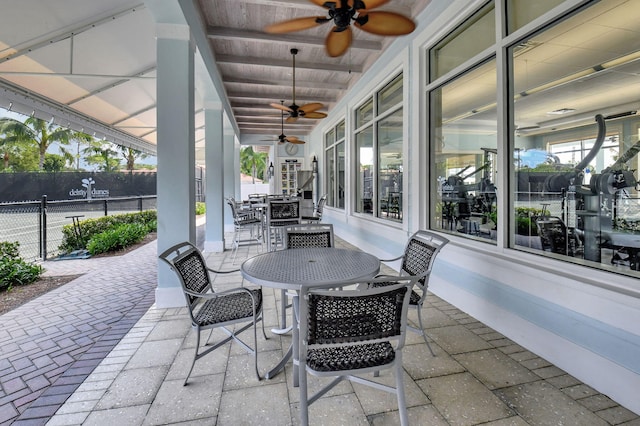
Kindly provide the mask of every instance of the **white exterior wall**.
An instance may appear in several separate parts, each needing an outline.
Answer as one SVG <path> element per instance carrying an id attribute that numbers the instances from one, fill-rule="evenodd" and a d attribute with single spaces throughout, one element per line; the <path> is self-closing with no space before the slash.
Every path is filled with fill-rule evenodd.
<path id="1" fill-rule="evenodd" d="M 498 237 L 498 246 L 449 235 L 451 242 L 440 254 L 431 281 L 431 290 L 437 295 L 633 411 L 640 414 L 640 282 L 636 279 L 509 249 L 503 248 L 504 236 L 501 232 Z M 367 216 L 349 215 L 352 200 L 347 199 L 345 211 L 325 206 L 324 215 L 325 221 L 333 224 L 337 235 L 355 245 L 383 258 L 390 258 L 401 253 L 408 236 L 416 230 L 427 226 L 428 187 L 425 166 L 427 139 L 424 87 L 426 72 L 425 45 L 447 32 L 446 25 L 483 3 L 475 0 L 456 1 L 433 0 L 424 12 L 418 28 L 412 37 L 400 37 L 359 81 L 308 139 L 309 149 L 322 154 L 323 133 L 344 118 L 350 133 L 350 111 L 390 76 L 390 69 L 404 69 L 404 83 L 411 89 L 405 91 L 405 120 L 408 137 L 404 155 L 410 179 L 405 179 L 405 203 L 406 219 L 403 225 Z M 349 160 L 354 158 L 352 138 L 347 132 L 347 188 L 353 188 L 354 172 Z M 319 182 L 322 188 L 324 164 L 320 164 Z M 579 1 L 568 0 L 566 6 L 577 5 Z"/>

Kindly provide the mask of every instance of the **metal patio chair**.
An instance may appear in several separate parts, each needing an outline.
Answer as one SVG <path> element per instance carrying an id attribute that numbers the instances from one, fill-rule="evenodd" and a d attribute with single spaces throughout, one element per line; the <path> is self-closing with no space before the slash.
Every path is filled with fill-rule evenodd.
<path id="1" fill-rule="evenodd" d="M 252 210 L 242 211 L 244 210 L 239 209 L 238 204 L 232 197 L 227 197 L 226 202 L 231 210 L 234 223 L 233 246 L 233 263 L 235 263 L 239 246 L 242 244 L 262 244 L 262 227 L 263 225 L 262 218 L 257 215 L 256 211 Z M 248 231 L 249 234 L 249 238 L 243 238 L 242 234 Z"/>
<path id="2" fill-rule="evenodd" d="M 300 401 L 300 424 L 308 425 L 308 407 L 341 381 L 347 380 L 396 394 L 401 424 L 408 425 L 403 378 L 402 351 L 405 341 L 408 306 L 411 288 L 418 278 L 382 277 L 374 280 L 369 284 L 381 283 L 383 287 L 372 286 L 363 290 L 344 289 L 340 291 L 311 289 L 302 289 L 299 301 L 300 329 L 299 379 Z M 335 378 L 309 398 L 307 386 L 307 373 L 321 377 Z M 395 377 L 395 388 L 373 380 L 381 370 L 392 369 Z M 374 373 L 370 379 L 361 376 L 367 373 Z M 346 287 L 354 283 L 342 283 Z M 332 284 L 330 288 L 335 289 L 337 284 Z"/>
<path id="3" fill-rule="evenodd" d="M 264 329 L 264 324 L 262 316 L 263 298 L 261 288 L 250 289 L 242 287 L 216 292 L 212 288 L 210 273 L 222 274 L 235 272 L 239 270 L 217 271 L 208 267 L 201 253 L 196 246 L 188 242 L 182 242 L 169 248 L 159 255 L 159 258 L 166 262 L 178 275 L 184 294 L 192 325 L 196 332 L 196 343 L 193 361 L 184 382 L 186 386 L 197 360 L 203 357 L 231 340 L 235 341 L 243 347 L 248 352 L 253 354 L 256 376 L 261 380 L 257 363 L 257 341 L 256 324 L 259 319 L 262 324 L 263 335 L 267 338 Z M 200 351 L 200 335 L 202 330 L 219 328 L 229 336 L 206 349 Z M 238 335 L 253 326 L 254 349 L 238 338 Z M 235 330 L 227 327 L 247 323 Z M 209 336 L 204 346 L 208 345 Z"/>
<path id="4" fill-rule="evenodd" d="M 316 247 L 334 247 L 334 233 L 332 224 L 301 224 L 297 225 L 288 225 L 284 227 L 284 243 L 285 249 L 290 249 Z M 291 306 L 288 300 L 287 290 L 281 290 L 281 330 L 277 330 L 279 334 L 288 330 L 286 324 L 286 309 Z"/>
<path id="5" fill-rule="evenodd" d="M 301 218 L 300 199 L 267 199 L 268 207 L 266 213 L 266 231 L 267 247 L 268 251 L 277 249 L 279 243 L 283 242 L 283 230 L 285 226 L 290 225 L 300 224 Z"/>
<path id="6" fill-rule="evenodd" d="M 401 267 L 399 271 L 399 276 L 414 276 L 418 278 L 414 287 L 411 293 L 410 302 L 410 307 L 417 309 L 418 321 L 418 326 L 407 325 L 409 329 L 420 334 L 423 338 L 432 355 L 436 356 L 428 341 L 422 319 L 422 308 L 428 292 L 428 284 L 433 265 L 437 255 L 444 246 L 449 243 L 448 239 L 432 232 L 424 230 L 419 230 L 410 237 L 405 247 L 404 253 L 397 257 L 390 259 L 381 259 L 382 262 L 392 262 L 401 260 Z"/>
<path id="7" fill-rule="evenodd" d="M 313 215 L 311 216 L 302 216 L 302 222 L 311 223 L 316 223 L 321 221 L 324 207 L 327 199 L 327 195 L 325 193 L 319 200 Z"/>

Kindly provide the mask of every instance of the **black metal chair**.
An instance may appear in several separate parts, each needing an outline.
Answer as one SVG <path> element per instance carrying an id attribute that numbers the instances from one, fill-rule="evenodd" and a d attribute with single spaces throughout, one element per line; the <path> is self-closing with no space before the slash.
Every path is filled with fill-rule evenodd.
<path id="1" fill-rule="evenodd" d="M 403 254 L 397 257 L 390 259 L 381 259 L 382 262 L 392 262 L 401 260 L 401 266 L 399 272 L 399 276 L 414 276 L 418 278 L 414 287 L 411 293 L 410 306 L 417 310 L 418 322 L 418 326 L 407 325 L 409 329 L 423 336 L 424 340 L 432 355 L 436 356 L 428 341 L 422 319 L 422 308 L 428 292 L 428 281 L 437 255 L 444 246 L 449 243 L 448 239 L 432 232 L 423 230 L 419 230 L 410 237 L 407 243 Z"/>
<path id="2" fill-rule="evenodd" d="M 319 200 L 315 210 L 313 216 L 302 216 L 302 222 L 311 223 L 316 223 L 321 221 L 324 207 L 327 199 L 327 195 L 325 193 Z"/>
<path id="3" fill-rule="evenodd" d="M 218 271 L 208 268 L 201 253 L 192 243 L 182 242 L 169 248 L 159 255 L 177 274 L 181 283 L 192 325 L 196 332 L 196 344 L 194 358 L 184 383 L 186 385 L 196 361 L 233 339 L 249 352 L 253 354 L 256 376 L 261 380 L 257 363 L 257 342 L 256 323 L 259 319 L 262 323 L 263 335 L 266 337 L 262 315 L 263 300 L 261 288 L 251 289 L 241 287 L 218 292 L 213 291 L 210 273 L 222 274 L 235 272 L 239 270 Z M 200 335 L 201 331 L 215 328 L 219 328 L 228 335 L 225 339 L 200 352 Z M 236 336 L 253 326 L 254 334 L 254 349 L 249 346 Z M 232 325 L 247 323 L 234 331 L 226 327 Z"/>
<path id="4" fill-rule="evenodd" d="M 308 407 L 341 381 L 347 380 L 397 394 L 401 425 L 408 425 L 403 379 L 402 350 L 405 340 L 408 307 L 411 288 L 418 278 L 381 277 L 372 281 L 370 288 L 363 290 L 344 289 L 340 291 L 311 289 L 303 289 L 299 299 L 300 331 L 300 353 L 299 357 L 300 379 L 300 424 L 308 425 Z M 318 377 L 336 377 L 309 398 L 307 388 L 307 372 Z M 372 372 L 374 378 L 381 370 L 392 369 L 395 377 L 395 388 L 359 375 Z M 354 283 L 342 283 L 348 287 Z M 331 288 L 335 289 L 336 285 L 332 283 Z M 374 284 L 385 285 L 380 288 Z"/>
<path id="5" fill-rule="evenodd" d="M 266 214 L 266 234 L 268 252 L 277 249 L 279 243 L 282 243 L 283 237 L 283 230 L 286 225 L 300 224 L 301 216 L 300 199 L 267 199 L 268 206 Z"/>
<path id="6" fill-rule="evenodd" d="M 284 244 L 286 249 L 317 247 L 334 247 L 334 239 L 333 224 L 301 224 L 299 225 L 289 225 L 284 228 Z"/>
<path id="7" fill-rule="evenodd" d="M 290 249 L 316 247 L 334 247 L 334 233 L 332 224 L 301 224 L 297 225 L 288 225 L 284 227 L 284 243 L 285 249 Z M 288 300 L 287 290 L 281 290 L 281 330 L 271 330 L 279 334 L 288 331 L 286 324 L 286 309 L 291 306 Z"/>
<path id="8" fill-rule="evenodd" d="M 234 223 L 233 248 L 233 262 L 235 263 L 238 249 L 241 244 L 262 244 L 262 237 L 263 233 L 262 228 L 263 225 L 262 218 L 258 216 L 254 210 L 243 211 L 238 208 L 238 203 L 231 197 L 227 197 L 226 201 L 231 210 Z M 242 238 L 242 233 L 247 231 L 249 232 L 249 238 Z"/>

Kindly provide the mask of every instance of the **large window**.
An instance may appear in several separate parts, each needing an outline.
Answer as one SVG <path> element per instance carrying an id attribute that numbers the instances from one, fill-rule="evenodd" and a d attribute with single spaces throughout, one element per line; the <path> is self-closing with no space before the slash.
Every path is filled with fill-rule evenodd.
<path id="1" fill-rule="evenodd" d="M 637 29 L 640 13 L 636 2 L 598 2 L 526 38 L 509 50 L 513 119 L 514 161 L 511 176 L 513 200 L 510 234 L 512 246 L 550 257 L 627 273 L 640 270 L 640 248 L 637 235 L 640 229 L 640 201 L 636 187 L 638 160 L 636 156 L 639 118 L 636 114 L 640 90 L 640 48 Z"/>
<path id="2" fill-rule="evenodd" d="M 505 243 L 508 248 L 634 276 L 640 276 L 640 202 L 638 178 L 640 143 L 639 95 L 640 91 L 640 47 L 637 24 L 640 20 L 640 9 L 635 1 L 600 1 L 584 2 L 570 10 L 562 0 L 506 0 L 499 3 L 505 10 L 496 10 L 490 1 L 429 49 L 429 78 L 427 84 L 430 156 L 430 227 L 460 237 L 482 241 Z M 505 39 L 495 29 L 495 22 L 505 22 Z M 496 160 L 505 151 L 503 162 L 507 170 L 501 170 Z"/>
<path id="3" fill-rule="evenodd" d="M 495 17 L 493 0 L 491 1 L 464 23 L 457 28 L 432 48 L 429 50 L 430 62 L 430 80 L 436 80 L 485 49 L 495 44 Z"/>
<path id="4" fill-rule="evenodd" d="M 495 236 L 497 198 L 495 189 L 497 148 L 496 87 L 496 63 L 493 59 L 479 65 L 460 76 L 431 91 L 431 105 L 432 109 L 431 126 L 432 153 L 435 161 L 431 178 L 431 227 L 446 232 L 493 241 Z"/>
<path id="5" fill-rule="evenodd" d="M 355 185 L 355 212 L 395 221 L 402 222 L 403 196 L 403 136 L 404 122 L 402 105 L 403 95 L 403 80 L 401 74 L 392 80 L 363 103 L 355 112 L 355 166 L 357 171 Z"/>
<path id="6" fill-rule="evenodd" d="M 563 2 L 565 0 L 506 0 L 506 6 L 507 28 L 509 33 L 513 32 L 537 18 Z"/>
<path id="7" fill-rule="evenodd" d="M 326 204 L 331 207 L 344 208 L 345 184 L 345 122 L 343 119 L 341 122 L 325 134 L 325 191 L 327 196 L 327 200 Z"/>

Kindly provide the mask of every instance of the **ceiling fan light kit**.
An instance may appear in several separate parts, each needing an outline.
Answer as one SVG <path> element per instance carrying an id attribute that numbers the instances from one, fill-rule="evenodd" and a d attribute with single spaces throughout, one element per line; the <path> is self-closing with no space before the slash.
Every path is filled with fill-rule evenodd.
<path id="1" fill-rule="evenodd" d="M 335 1 L 309 0 L 313 3 L 326 9 L 328 16 L 317 16 L 298 18 L 270 25 L 264 28 L 267 33 L 284 33 L 305 30 L 333 21 L 334 25 L 325 40 L 325 46 L 328 56 L 337 57 L 343 55 L 350 46 L 353 38 L 351 27 L 352 21 L 359 29 L 372 34 L 384 36 L 395 36 L 409 34 L 415 30 L 416 24 L 412 19 L 396 12 L 384 11 L 370 11 L 387 3 L 391 0 L 339 0 Z"/>

